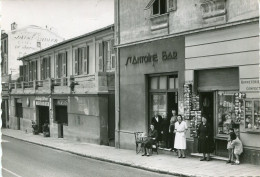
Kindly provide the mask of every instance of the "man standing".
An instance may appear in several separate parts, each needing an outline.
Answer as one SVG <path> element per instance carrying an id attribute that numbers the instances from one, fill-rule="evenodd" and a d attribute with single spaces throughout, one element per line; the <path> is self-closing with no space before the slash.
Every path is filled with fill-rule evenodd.
<path id="1" fill-rule="evenodd" d="M 155 115 L 156 116 L 152 118 L 151 123 L 152 124 L 154 125 L 154 129 L 158 132 L 158 139 L 156 140 L 161 141 L 162 140 L 161 133 L 161 128 L 162 118 L 158 113 Z"/>
<path id="2" fill-rule="evenodd" d="M 170 123 L 169 120 L 165 114 L 164 113 L 161 125 L 162 140 L 165 144 L 164 145 L 165 148 L 169 148 L 169 127 Z"/>

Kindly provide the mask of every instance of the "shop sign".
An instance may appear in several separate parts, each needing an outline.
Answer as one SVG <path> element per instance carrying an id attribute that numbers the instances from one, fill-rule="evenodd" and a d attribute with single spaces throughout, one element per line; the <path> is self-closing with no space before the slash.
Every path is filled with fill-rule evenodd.
<path id="1" fill-rule="evenodd" d="M 41 106 L 49 106 L 49 102 L 45 101 L 36 100 L 35 103 L 36 105 Z"/>
<path id="2" fill-rule="evenodd" d="M 49 101 L 49 98 L 48 97 L 44 97 L 38 96 L 34 99 L 40 101 Z"/>
<path id="3" fill-rule="evenodd" d="M 160 59 L 161 61 L 172 60 L 177 59 L 177 53 L 176 51 L 172 51 L 168 52 L 166 51 L 164 51 L 160 54 L 162 55 L 156 54 L 158 53 L 152 54 L 148 53 L 147 55 L 139 56 L 130 56 L 128 57 L 125 65 L 127 66 L 129 64 L 133 64 L 133 65 L 137 64 L 148 63 L 154 63 L 159 61 Z"/>
<path id="4" fill-rule="evenodd" d="M 22 103 L 22 99 L 21 98 L 17 98 L 19 99 L 16 99 L 17 104 L 18 103 Z"/>
<path id="5" fill-rule="evenodd" d="M 260 92 L 260 82 L 259 78 L 254 78 L 250 79 L 240 79 L 240 92 Z"/>
<path id="6" fill-rule="evenodd" d="M 67 105 L 68 104 L 68 100 L 57 100 L 56 103 L 56 105 Z"/>

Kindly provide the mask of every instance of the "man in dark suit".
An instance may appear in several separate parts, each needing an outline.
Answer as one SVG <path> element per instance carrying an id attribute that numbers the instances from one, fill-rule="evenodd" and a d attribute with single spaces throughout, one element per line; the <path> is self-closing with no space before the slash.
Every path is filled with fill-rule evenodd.
<path id="1" fill-rule="evenodd" d="M 152 124 L 154 125 L 154 129 L 157 130 L 158 136 L 158 141 L 161 141 L 162 139 L 161 135 L 161 131 L 162 117 L 158 114 L 157 114 L 152 118 L 151 123 Z"/>

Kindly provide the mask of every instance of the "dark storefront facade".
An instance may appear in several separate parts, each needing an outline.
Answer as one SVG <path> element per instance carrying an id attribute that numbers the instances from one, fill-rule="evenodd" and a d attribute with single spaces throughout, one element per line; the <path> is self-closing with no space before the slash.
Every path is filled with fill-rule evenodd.
<path id="1" fill-rule="evenodd" d="M 121 148 L 126 148 L 131 149 L 135 148 L 133 143 L 134 139 L 133 133 L 138 131 L 147 132 L 152 118 L 156 113 L 163 117 L 171 118 L 171 110 L 174 109 L 178 112 L 179 105 L 182 101 L 184 78 L 184 37 L 179 37 L 177 38 L 171 38 L 120 48 L 120 87 L 119 91 L 120 103 L 120 139 L 118 140 Z"/>

